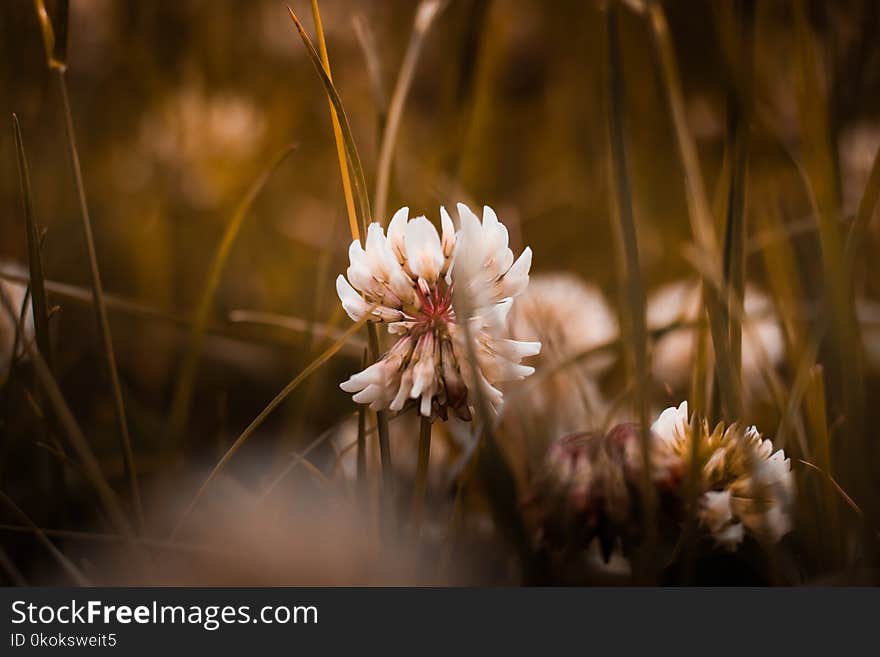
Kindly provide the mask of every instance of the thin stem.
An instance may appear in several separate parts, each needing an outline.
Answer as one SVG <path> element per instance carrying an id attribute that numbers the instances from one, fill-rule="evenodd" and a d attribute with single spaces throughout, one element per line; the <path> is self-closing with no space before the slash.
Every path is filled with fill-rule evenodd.
<path id="1" fill-rule="evenodd" d="M 77 193 L 83 232 L 87 250 L 97 323 L 104 350 L 111 382 L 115 411 L 119 432 L 120 446 L 125 474 L 128 481 L 138 528 L 143 526 L 143 512 L 139 487 L 119 375 L 117 367 L 103 290 L 90 218 L 76 142 L 72 114 L 70 106 L 65 72 L 62 67 L 55 70 L 60 91 L 71 167 Z"/>
<path id="2" fill-rule="evenodd" d="M 654 488 L 652 484 L 647 382 L 649 378 L 647 355 L 647 332 L 645 310 L 645 294 L 641 276 L 637 238 L 629 179 L 624 123 L 625 114 L 623 69 L 620 50 L 617 5 L 612 2 L 607 11 L 607 28 L 609 80 L 608 126 L 610 135 L 611 175 L 615 190 L 614 203 L 618 221 L 613 223 L 619 252 L 619 278 L 623 296 L 629 311 L 621 314 L 622 324 L 626 330 L 633 351 L 626 350 L 630 373 L 635 381 L 635 398 L 641 430 L 640 435 L 641 458 L 645 465 L 642 469 L 642 493 L 645 510 L 646 547 L 645 551 L 646 563 L 651 561 L 656 537 Z"/>
<path id="3" fill-rule="evenodd" d="M 358 404 L 358 422 L 357 445 L 356 461 L 357 465 L 357 480 L 360 490 L 363 491 L 366 483 L 366 406 L 362 404 Z M 362 360 L 362 365 L 365 369 L 367 362 L 367 353 L 365 348 Z"/>
<path id="4" fill-rule="evenodd" d="M 381 142 L 377 167 L 377 177 L 374 198 L 375 216 L 383 222 L 386 212 L 393 156 L 403 112 L 416 67 L 425 39 L 425 35 L 436 17 L 446 4 L 445 0 L 423 0 L 418 6 L 412 32 L 390 102 L 387 120 Z"/>
<path id="5" fill-rule="evenodd" d="M 420 426 L 418 458 L 412 505 L 411 528 L 413 534 L 417 539 L 421 523 L 427 486 L 432 423 L 430 417 L 420 416 Z"/>
<path id="6" fill-rule="evenodd" d="M 714 226 L 713 216 L 708 203 L 696 146 L 688 127 L 683 92 L 665 13 L 659 0 L 652 0 L 648 5 L 648 17 L 652 32 L 653 44 L 666 98 L 674 127 L 679 156 L 685 173 L 684 180 L 690 222 L 696 245 L 720 276 L 721 255 Z M 742 405 L 741 392 L 733 381 L 729 343 L 729 325 L 724 304 L 708 281 L 705 299 L 716 360 L 715 365 L 725 408 L 731 417 L 738 417 Z"/>

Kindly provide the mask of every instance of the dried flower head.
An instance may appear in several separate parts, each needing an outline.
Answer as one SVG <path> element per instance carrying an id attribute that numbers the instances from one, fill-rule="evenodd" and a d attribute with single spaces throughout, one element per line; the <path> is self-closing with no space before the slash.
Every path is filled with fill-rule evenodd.
<path id="1" fill-rule="evenodd" d="M 523 358 L 539 353 L 540 343 L 515 341 L 501 337 L 513 299 L 528 286 L 531 250 L 527 247 L 516 261 L 508 245 L 508 232 L 491 208 L 484 206 L 482 223 L 466 205 L 458 204 L 460 227 L 457 232 L 449 214 L 441 207 L 441 234 L 424 215 L 410 219 L 408 207 L 395 212 L 386 235 L 379 223 L 369 225 L 365 248 L 357 240 L 350 245 L 347 278 L 341 275 L 336 280 L 337 292 L 347 313 L 356 322 L 369 313 L 369 321 L 386 323 L 389 333 L 399 336 L 396 342 L 382 358 L 340 385 L 359 403 L 369 403 L 373 409 L 402 410 L 412 399 L 417 401 L 420 415 L 445 417 L 449 408 L 463 419 L 470 419 L 469 389 L 480 384 L 489 403 L 497 409 L 503 394 L 492 384 L 528 377 L 535 369 L 519 363 Z M 471 367 L 466 336 L 471 338 L 477 366 Z M 466 301 L 453 303 L 453 287 L 461 288 L 455 297 Z"/>
<path id="2" fill-rule="evenodd" d="M 586 547 L 597 537 L 603 557 L 607 561 L 619 540 L 624 551 L 636 539 L 641 527 L 638 512 L 639 492 L 626 475 L 625 461 L 628 443 L 638 439 L 635 425 L 619 425 L 606 434 L 595 432 L 571 434 L 557 440 L 548 448 L 543 466 L 536 479 L 534 497 L 539 508 L 541 537 L 544 542 L 555 547 Z"/>
<path id="3" fill-rule="evenodd" d="M 720 423 L 711 431 L 706 421 L 699 422 L 688 417 L 687 402 L 664 410 L 652 426 L 654 480 L 671 482 L 679 480 L 688 469 L 693 453 L 699 458 L 701 494 L 697 513 L 700 522 L 712 535 L 717 543 L 731 550 L 737 547 L 747 532 L 762 542 L 776 543 L 791 529 L 791 508 L 795 493 L 790 461 L 781 450 L 774 451 L 772 441 L 763 438 L 754 426 L 746 428 L 735 423 L 725 427 Z M 694 450 L 693 440 L 699 441 Z"/>

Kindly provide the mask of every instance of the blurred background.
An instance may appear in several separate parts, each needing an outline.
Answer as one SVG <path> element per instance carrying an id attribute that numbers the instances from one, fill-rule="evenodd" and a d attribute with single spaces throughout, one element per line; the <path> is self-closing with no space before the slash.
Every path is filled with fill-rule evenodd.
<path id="1" fill-rule="evenodd" d="M 330 343 L 326 335 L 349 327 L 336 298 L 333 279 L 346 268 L 350 238 L 326 96 L 282 2 L 71 0 L 67 52 L 71 108 L 105 292 L 114 298 L 109 314 L 138 471 L 145 491 L 160 490 L 170 517 L 196 490 L 189 478 L 169 497 L 169 481 L 206 471 L 277 392 Z M 513 250 L 533 247 L 533 273 L 566 272 L 599 289 L 617 316 L 618 302 L 608 150 L 605 18 L 600 1 L 452 0 L 441 11 L 426 34 L 402 116 L 392 170 L 387 214 L 403 205 L 436 221 L 440 204 L 492 205 L 510 229 Z M 92 307 L 74 296 L 89 289 L 89 269 L 69 161 L 57 77 L 47 68 L 39 24 L 32 0 L 9 0 L 0 6 L 0 108 L 8 126 L 0 131 L 0 253 L 4 273 L 27 274 L 27 246 L 11 114 L 19 116 L 29 165 L 35 213 L 44 232 L 43 261 L 46 279 L 76 288 L 50 290 L 56 378 L 114 488 L 125 491 L 111 391 Z M 757 289 L 769 290 L 767 259 L 780 226 L 799 278 L 804 323 L 817 318 L 823 278 L 813 208 L 802 174 L 805 122 L 793 2 L 756 2 L 754 112 L 748 166 L 746 280 Z M 691 237 L 681 164 L 648 23 L 634 2 L 619 14 L 625 75 L 626 133 L 642 274 L 648 293 L 674 281 L 697 279 L 682 250 Z M 836 176 L 832 181 L 845 230 L 857 210 L 880 140 L 880 5 L 872 0 L 803 2 L 814 43 L 820 96 L 808 100 L 826 108 Z M 335 84 L 344 103 L 372 192 L 381 133 L 416 14 L 416 1 L 322 0 L 321 9 Z M 736 28 L 720 3 L 667 0 L 666 9 L 684 92 L 688 125 L 696 141 L 709 198 L 722 194 L 729 93 L 737 66 L 728 43 Z M 28 409 L 26 372 L 15 389 L 6 388 L 0 459 L 0 486 L 41 527 L 100 528 L 94 501 L 73 472 L 59 485 L 54 456 L 37 440 L 39 421 Z M 229 467 L 229 475 L 246 491 L 263 486 L 279 455 L 303 447 L 355 410 L 337 384 L 360 367 L 361 347 L 354 345 L 333 358 L 272 415 Z M 281 149 L 293 142 L 297 147 L 272 173 L 254 201 L 229 255 L 213 305 L 185 433 L 175 437 L 167 431 L 169 409 L 186 347 L 188 328 L 223 231 L 249 187 Z M 876 400 L 880 282 L 876 269 L 878 222 L 872 221 L 855 275 L 868 373 L 866 398 Z M 48 557 L 35 553 L 33 536 L 5 531 L 0 542 L 23 576 L 37 582 L 56 579 Z M 657 380 L 652 405 L 658 409 L 681 400 L 688 384 Z M 756 394 L 749 419 L 773 430 L 780 410 Z M 601 375 L 609 397 L 620 395 L 623 377 L 619 360 Z M 336 456 L 323 444 L 312 458 L 325 471 Z M 289 0 L 312 34 L 309 2 Z M 877 404 L 867 404 L 869 419 L 879 420 Z M 781 375 L 793 370 L 779 357 Z"/>

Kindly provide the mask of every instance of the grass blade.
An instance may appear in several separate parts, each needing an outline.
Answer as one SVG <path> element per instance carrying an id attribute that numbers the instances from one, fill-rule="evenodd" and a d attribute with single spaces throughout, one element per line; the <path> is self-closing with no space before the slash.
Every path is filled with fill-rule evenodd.
<path id="1" fill-rule="evenodd" d="M 706 254 L 707 261 L 720 270 L 721 257 L 711 211 L 708 203 L 697 151 L 693 137 L 688 129 L 684 99 L 665 13 L 660 3 L 654 0 L 648 6 L 648 15 L 664 91 L 674 126 L 677 145 L 685 175 L 686 196 L 693 235 L 698 248 Z M 704 295 L 715 354 L 715 368 L 725 410 L 730 417 L 738 418 L 742 405 L 740 389 L 733 380 L 728 331 L 729 326 L 722 302 L 713 284 L 709 282 L 704 288 Z"/>
<path id="2" fill-rule="evenodd" d="M 614 190 L 612 214 L 618 220 L 613 222 L 613 231 L 617 247 L 618 276 L 622 306 L 620 314 L 621 324 L 624 330 L 624 349 L 630 379 L 634 381 L 635 401 L 640 427 L 640 443 L 643 466 L 641 484 L 645 515 L 646 534 L 644 555 L 651 561 L 656 537 L 654 488 L 652 484 L 648 408 L 648 385 L 650 374 L 647 358 L 647 332 L 645 310 L 645 295 L 639 259 L 637 235 L 633 211 L 624 125 L 625 116 L 624 83 L 618 22 L 618 5 L 613 3 L 606 9 L 608 84 L 607 122 L 608 120 L 611 183 Z M 649 576 L 650 568 L 642 574 Z"/>
<path id="3" fill-rule="evenodd" d="M 840 189 L 835 149 L 836 144 L 828 102 L 820 76 L 817 40 L 810 25 L 804 0 L 794 0 L 795 63 L 798 75 L 797 102 L 803 142 L 803 162 L 817 203 L 825 314 L 830 317 L 829 333 L 832 358 L 825 363 L 830 380 L 836 384 L 827 391 L 833 402 L 841 403 L 845 425 L 837 447 L 851 452 L 876 455 L 875 441 L 867 440 L 869 434 L 865 426 L 866 390 L 860 333 L 855 314 L 852 274 L 840 229 Z M 873 503 L 876 475 L 869 468 L 870 458 L 847 461 L 849 472 L 840 472 L 843 479 L 857 495 Z"/>
<path id="4" fill-rule="evenodd" d="M 32 343 L 25 341 L 25 345 L 31 358 L 37 378 L 43 388 L 61 426 L 65 431 L 72 446 L 79 459 L 87 479 L 94 488 L 111 523 L 120 534 L 132 536 L 133 532 L 115 492 L 108 483 L 89 444 L 77 423 L 44 359 Z M 17 315 L 4 289 L 0 285 L 0 302 L 13 321 L 17 321 Z"/>
<path id="5" fill-rule="evenodd" d="M 339 120 L 339 125 L 345 146 L 359 207 L 359 224 L 361 235 L 364 239 L 372 216 L 362 164 L 354 141 L 349 122 L 340 98 L 319 55 L 305 31 L 303 26 L 289 6 L 288 11 L 305 46 L 310 59 L 322 83 Z M 390 504 L 390 497 L 393 490 L 393 479 L 387 411 L 377 411 L 377 420 L 383 476 L 383 488 L 386 494 L 386 504 Z M 380 351 L 379 339 L 376 327 L 372 322 L 367 327 L 370 360 L 374 362 L 378 359 Z"/>
<path id="6" fill-rule="evenodd" d="M 49 312 L 42 264 L 40 232 L 35 215 L 29 172 L 18 117 L 13 113 L 13 123 L 25 217 L 28 255 L 29 285 L 36 342 L 48 366 L 52 369 L 54 360 L 52 354 L 48 321 Z"/>
<path id="7" fill-rule="evenodd" d="M 754 14 L 755 8 L 753 0 L 740 0 L 733 4 L 734 20 L 734 55 L 733 60 L 735 84 L 731 85 L 728 95 L 727 141 L 732 152 L 729 182 L 723 267 L 725 280 L 735 301 L 740 307 L 744 304 L 745 282 L 746 203 L 747 171 L 752 114 L 751 109 L 754 39 Z M 732 382 L 737 388 L 742 388 L 742 323 L 728 310 Z"/>
<path id="8" fill-rule="evenodd" d="M 215 296 L 230 253 L 244 222 L 255 200 L 272 174 L 297 147 L 293 143 L 283 148 L 253 182 L 231 216 L 211 263 L 192 323 L 187 348 L 178 375 L 169 416 L 168 435 L 176 441 L 182 437 L 187 425 L 193 387 L 197 373 L 203 339 Z"/>
<path id="9" fill-rule="evenodd" d="M 375 35 L 368 22 L 361 13 L 356 13 L 352 18 L 353 28 L 364 56 L 368 76 L 370 81 L 373 98 L 377 113 L 378 135 L 380 139 L 387 121 L 388 101 L 385 91 L 384 77 Z"/>
<path id="10" fill-rule="evenodd" d="M 338 115 L 332 101 L 328 96 L 328 102 L 341 177 L 350 230 L 353 240 L 360 240 L 360 233 L 351 185 L 350 174 L 347 163 L 346 146 L 343 138 Z M 332 81 L 332 77 L 322 22 L 318 5 L 318 0 L 312 0 L 311 5 L 322 65 L 328 79 Z"/>
<path id="11" fill-rule="evenodd" d="M 322 83 L 339 120 L 339 125 L 352 174 L 352 179 L 359 206 L 359 228 L 362 235 L 366 236 L 366 229 L 372 215 L 366 187 L 366 183 L 360 158 L 353 137 L 348 119 L 337 91 L 324 66 L 320 56 L 308 36 L 303 26 L 290 7 L 288 7 L 289 13 L 305 46 L 310 59 Z"/>

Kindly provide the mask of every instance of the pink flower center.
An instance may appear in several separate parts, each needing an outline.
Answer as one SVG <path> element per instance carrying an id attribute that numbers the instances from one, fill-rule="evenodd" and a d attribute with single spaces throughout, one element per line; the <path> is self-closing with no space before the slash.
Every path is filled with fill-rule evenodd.
<path id="1" fill-rule="evenodd" d="M 453 285 L 447 285 L 441 278 L 435 285 L 430 287 L 426 284 L 416 285 L 416 291 L 421 304 L 421 308 L 415 319 L 418 327 L 427 330 L 438 328 L 449 323 L 455 323 L 455 314 L 452 304 Z"/>

